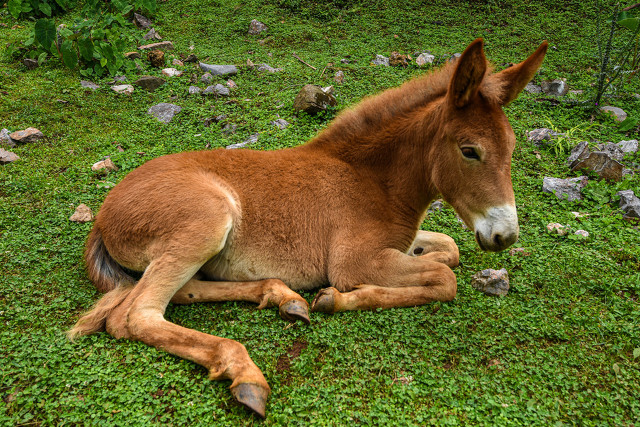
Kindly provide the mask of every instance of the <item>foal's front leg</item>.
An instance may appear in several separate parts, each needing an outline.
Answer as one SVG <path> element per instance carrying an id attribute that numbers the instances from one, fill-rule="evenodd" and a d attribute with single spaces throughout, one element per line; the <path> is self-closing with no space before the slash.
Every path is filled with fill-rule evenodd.
<path id="1" fill-rule="evenodd" d="M 340 311 L 416 306 L 435 301 L 450 301 L 456 296 L 457 284 L 455 275 L 449 266 L 439 260 L 445 258 L 452 264 L 457 265 L 457 246 L 454 256 L 445 257 L 442 251 L 434 251 L 421 256 L 412 256 L 390 248 L 382 250 L 378 255 L 371 258 L 368 268 L 350 268 L 357 273 L 346 271 L 337 271 L 332 275 L 336 278 L 332 282 L 336 287 L 351 291 L 343 293 L 333 287 L 324 289 L 319 292 L 312 303 L 312 311 L 333 313 Z M 364 264 L 360 258 L 359 265 Z M 350 284 L 360 282 L 354 286 Z"/>
<path id="2" fill-rule="evenodd" d="M 440 262 L 452 268 L 459 264 L 459 250 L 454 240 L 448 235 L 440 233 L 419 230 L 407 254 L 415 256 L 424 256 L 430 260 Z"/>

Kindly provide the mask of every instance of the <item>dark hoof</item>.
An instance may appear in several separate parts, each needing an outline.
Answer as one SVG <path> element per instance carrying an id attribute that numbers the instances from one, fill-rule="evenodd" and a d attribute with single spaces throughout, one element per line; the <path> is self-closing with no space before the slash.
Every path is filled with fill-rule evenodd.
<path id="1" fill-rule="evenodd" d="M 335 295 L 338 291 L 334 288 L 326 288 L 320 290 L 314 299 L 312 303 L 312 312 L 334 313 L 335 309 Z"/>
<path id="2" fill-rule="evenodd" d="M 293 299 L 283 303 L 279 308 L 279 311 L 282 318 L 291 322 L 295 322 L 296 320 L 300 320 L 307 324 L 311 323 L 309 318 L 308 309 L 308 303 L 298 300 Z"/>
<path id="3" fill-rule="evenodd" d="M 269 392 L 269 391 L 258 385 L 253 383 L 241 383 L 231 389 L 232 394 L 236 400 L 261 418 L 265 419 L 265 412 L 266 402 Z"/>

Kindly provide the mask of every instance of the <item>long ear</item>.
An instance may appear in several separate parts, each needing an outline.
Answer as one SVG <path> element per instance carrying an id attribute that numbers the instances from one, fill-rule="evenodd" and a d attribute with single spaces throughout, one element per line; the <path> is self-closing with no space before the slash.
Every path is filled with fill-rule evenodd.
<path id="1" fill-rule="evenodd" d="M 455 107 L 461 108 L 470 103 L 477 93 L 487 70 L 487 65 L 485 56 L 483 50 L 483 40 L 479 37 L 467 47 L 458 60 L 449 88 L 448 96 Z"/>
<path id="2" fill-rule="evenodd" d="M 489 78 L 496 80 L 503 88 L 503 92 L 500 103 L 506 105 L 513 101 L 531 80 L 534 76 L 541 65 L 545 56 L 549 44 L 545 40 L 529 58 L 522 62 L 493 75 Z"/>

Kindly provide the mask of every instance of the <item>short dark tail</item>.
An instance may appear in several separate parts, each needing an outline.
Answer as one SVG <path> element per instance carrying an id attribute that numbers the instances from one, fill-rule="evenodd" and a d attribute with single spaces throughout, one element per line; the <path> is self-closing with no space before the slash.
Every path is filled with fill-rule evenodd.
<path id="1" fill-rule="evenodd" d="M 123 269 L 109 254 L 103 242 L 101 234 L 98 228 L 94 226 L 89 236 L 84 255 L 89 277 L 99 291 L 105 294 L 95 305 L 92 309 L 83 315 L 72 329 L 67 332 L 68 339 L 72 340 L 79 336 L 88 335 L 95 332 L 104 331 L 106 326 L 106 321 L 109 315 L 130 293 L 136 280 L 126 273 Z"/>

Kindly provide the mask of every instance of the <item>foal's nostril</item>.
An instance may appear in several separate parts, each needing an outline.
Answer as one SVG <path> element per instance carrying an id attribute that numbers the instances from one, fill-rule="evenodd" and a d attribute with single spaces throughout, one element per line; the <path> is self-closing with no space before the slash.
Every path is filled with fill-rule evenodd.
<path id="1" fill-rule="evenodd" d="M 502 235 L 498 234 L 495 234 L 493 238 L 494 244 L 499 247 L 501 247 L 504 245 L 504 241 Z"/>

